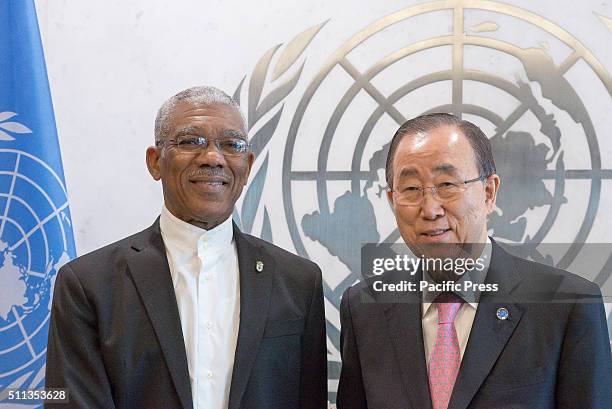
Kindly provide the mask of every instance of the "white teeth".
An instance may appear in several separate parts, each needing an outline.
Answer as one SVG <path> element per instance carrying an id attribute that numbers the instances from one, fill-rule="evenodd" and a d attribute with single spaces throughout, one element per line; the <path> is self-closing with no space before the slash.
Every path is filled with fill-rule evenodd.
<path id="1" fill-rule="evenodd" d="M 434 232 L 430 233 L 425 233 L 426 235 L 431 236 L 435 236 L 440 235 L 446 232 L 448 230 L 441 229 L 443 230 L 438 230 Z"/>
<path id="2" fill-rule="evenodd" d="M 223 184 L 223 182 L 201 182 L 201 183 L 209 185 L 218 186 Z"/>

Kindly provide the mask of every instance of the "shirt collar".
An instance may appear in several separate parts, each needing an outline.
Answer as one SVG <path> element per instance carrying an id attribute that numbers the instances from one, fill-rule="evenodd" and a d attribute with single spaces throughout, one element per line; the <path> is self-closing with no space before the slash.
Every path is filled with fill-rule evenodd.
<path id="1" fill-rule="evenodd" d="M 482 254 L 478 257 L 482 259 L 483 269 L 473 269 L 465 273 L 457 282 L 471 281 L 478 284 L 484 283 L 489 268 L 492 249 L 492 242 L 488 236 Z M 480 291 L 472 290 L 463 290 L 455 293 L 457 295 L 473 308 L 476 309 L 478 305 L 478 301 L 480 297 Z M 439 294 L 439 292 L 433 292 L 425 288 L 422 293 L 423 300 L 434 300 Z M 434 303 L 427 301 L 429 302 L 423 302 L 422 315 L 424 317 L 430 307 Z M 430 276 L 427 271 L 423 271 L 423 280 L 429 283 L 434 283 L 434 280 Z"/>
<path id="2" fill-rule="evenodd" d="M 212 229 L 207 230 L 188 223 L 174 216 L 164 205 L 161 212 L 160 219 L 160 230 L 166 246 L 170 245 L 183 252 L 196 253 L 203 251 L 227 249 L 232 244 L 233 238 L 233 233 L 232 218 L 228 217 L 225 221 Z"/>

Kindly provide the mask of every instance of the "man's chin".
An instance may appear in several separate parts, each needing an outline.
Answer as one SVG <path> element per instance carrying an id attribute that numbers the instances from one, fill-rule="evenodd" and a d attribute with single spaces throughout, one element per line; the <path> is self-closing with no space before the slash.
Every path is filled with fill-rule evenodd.
<path id="1" fill-rule="evenodd" d="M 471 254 L 471 246 L 459 242 L 453 237 L 449 237 L 448 241 L 440 241 L 432 242 L 427 240 L 423 241 L 418 241 L 410 246 L 413 253 L 417 256 L 424 256 L 428 258 L 435 259 L 435 258 L 444 259 L 451 258 L 449 259 L 465 258 Z"/>
<path id="2" fill-rule="evenodd" d="M 204 229 L 209 230 L 217 226 L 225 221 L 232 216 L 232 212 L 221 212 L 217 209 L 197 209 L 199 210 L 193 213 L 187 222 L 191 224 Z"/>

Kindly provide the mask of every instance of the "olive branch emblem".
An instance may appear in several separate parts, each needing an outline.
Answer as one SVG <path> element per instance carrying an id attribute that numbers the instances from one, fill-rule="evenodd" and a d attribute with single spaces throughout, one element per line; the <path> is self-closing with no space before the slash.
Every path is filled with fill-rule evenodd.
<path id="1" fill-rule="evenodd" d="M 28 134 L 33 132 L 30 129 L 21 123 L 13 121 L 7 121 L 10 119 L 17 115 L 17 114 L 13 112 L 6 111 L 4 112 L 0 112 L 0 141 L 12 141 L 17 139 L 8 133 L 10 132 L 16 134 Z"/>
<path id="2" fill-rule="evenodd" d="M 300 78 L 306 60 L 298 62 L 304 51 L 319 31 L 328 21 L 309 28 L 296 35 L 281 51 L 272 70 L 271 65 L 273 58 L 281 49 L 282 43 L 272 47 L 260 58 L 252 72 L 248 85 L 248 89 L 243 89 L 247 76 L 243 77 L 232 97 L 240 104 L 241 96 L 246 98 L 247 122 L 248 132 L 252 149 L 256 159 L 254 169 L 261 163 L 248 187 L 243 201 L 241 210 L 234 209 L 233 219 L 243 232 L 251 234 L 253 229 L 254 220 L 262 198 L 263 189 L 268 170 L 269 151 L 261 162 L 260 157 L 274 134 L 281 118 L 284 106 L 283 101 L 295 88 Z M 263 225 L 259 237 L 268 241 L 272 241 L 272 232 L 268 208 L 264 205 Z M 269 90 L 264 97 L 264 90 Z"/>

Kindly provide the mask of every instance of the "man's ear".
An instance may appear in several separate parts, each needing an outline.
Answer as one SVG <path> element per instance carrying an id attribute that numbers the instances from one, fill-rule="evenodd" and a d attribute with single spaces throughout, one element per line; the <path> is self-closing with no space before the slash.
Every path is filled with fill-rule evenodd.
<path id="1" fill-rule="evenodd" d="M 157 147 L 149 146 L 146 151 L 146 162 L 148 170 L 154 180 L 159 181 L 161 177 L 161 173 L 159 167 L 160 155 L 160 151 Z"/>
<path id="2" fill-rule="evenodd" d="M 495 209 L 496 199 L 497 193 L 498 193 L 501 181 L 499 176 L 496 174 L 489 176 L 485 181 L 485 200 L 487 211 L 487 213 L 491 213 Z"/>
<path id="3" fill-rule="evenodd" d="M 389 188 L 387 188 L 386 193 L 387 198 L 394 212 L 395 212 L 395 208 L 393 196 L 393 191 Z"/>
<path id="4" fill-rule="evenodd" d="M 247 157 L 247 163 L 248 167 L 247 174 L 245 180 L 245 186 L 246 186 L 252 167 L 254 160 L 254 156 L 253 152 L 248 152 Z"/>

